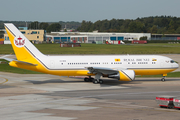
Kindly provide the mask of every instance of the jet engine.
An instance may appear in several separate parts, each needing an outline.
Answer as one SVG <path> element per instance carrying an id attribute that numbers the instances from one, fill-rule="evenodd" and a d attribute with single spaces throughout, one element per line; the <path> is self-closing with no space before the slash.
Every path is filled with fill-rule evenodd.
<path id="1" fill-rule="evenodd" d="M 120 71 L 119 72 L 119 73 L 107 76 L 109 77 L 107 78 L 115 78 L 119 80 L 120 81 L 131 81 L 135 79 L 135 72 L 132 70 L 122 70 Z"/>

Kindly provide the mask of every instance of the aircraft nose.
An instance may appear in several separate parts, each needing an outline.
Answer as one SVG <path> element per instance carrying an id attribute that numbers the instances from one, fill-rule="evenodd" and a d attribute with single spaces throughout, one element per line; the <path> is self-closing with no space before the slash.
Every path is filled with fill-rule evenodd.
<path id="1" fill-rule="evenodd" d="M 174 66 L 174 67 L 179 68 L 179 64 L 177 62 Z"/>
<path id="2" fill-rule="evenodd" d="M 177 64 L 177 68 L 179 68 L 179 64 L 175 63 Z"/>

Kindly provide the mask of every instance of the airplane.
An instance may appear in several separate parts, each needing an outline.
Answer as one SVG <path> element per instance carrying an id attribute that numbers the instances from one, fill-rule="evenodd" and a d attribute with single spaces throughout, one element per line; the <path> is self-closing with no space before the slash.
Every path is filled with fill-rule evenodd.
<path id="1" fill-rule="evenodd" d="M 156 55 L 82 55 L 74 56 L 70 55 L 52 56 L 42 54 L 16 27 L 11 23 L 5 23 L 4 25 L 10 40 L 17 59 L 18 60 L 11 60 L 9 64 L 11 66 L 24 69 L 50 74 L 62 76 L 88 76 L 84 78 L 85 83 L 91 81 L 95 84 L 102 84 L 103 82 L 102 77 L 114 78 L 120 81 L 130 81 L 134 80 L 136 75 L 156 75 L 160 74 L 163 76 L 161 81 L 165 81 L 165 77 L 167 76 L 167 73 L 171 72 L 178 68 L 179 66 L 175 61 L 170 58 L 164 56 Z"/>

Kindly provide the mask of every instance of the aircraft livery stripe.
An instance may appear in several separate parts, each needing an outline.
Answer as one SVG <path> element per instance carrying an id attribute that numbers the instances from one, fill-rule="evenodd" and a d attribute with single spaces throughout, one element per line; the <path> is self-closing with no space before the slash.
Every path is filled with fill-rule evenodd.
<path id="1" fill-rule="evenodd" d="M 5 26 L 11 33 L 12 34 L 16 37 L 14 33 L 5 25 Z"/>
<path id="2" fill-rule="evenodd" d="M 31 52 L 29 53 L 42 64 L 44 65 L 42 66 L 44 66 L 48 69 L 49 69 L 46 65 L 35 56 L 26 46 L 24 47 L 28 50 L 27 51 Z"/>
<path id="3" fill-rule="evenodd" d="M 126 72 L 120 71 L 124 74 L 132 81 L 132 79 L 125 73 Z"/>

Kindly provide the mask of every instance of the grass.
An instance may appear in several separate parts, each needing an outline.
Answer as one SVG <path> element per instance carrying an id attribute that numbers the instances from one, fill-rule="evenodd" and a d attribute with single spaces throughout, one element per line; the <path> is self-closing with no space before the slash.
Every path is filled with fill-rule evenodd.
<path id="1" fill-rule="evenodd" d="M 68 47 L 62 47 L 64 48 L 59 47 L 59 44 L 40 44 L 35 46 L 45 54 L 176 54 L 180 53 L 179 48 L 180 50 L 180 45 L 166 44 L 153 44 L 135 45 L 115 45 L 97 44 L 81 44 L 82 47 L 78 47 L 70 48 L 72 47 L 66 48 Z"/>
<path id="2" fill-rule="evenodd" d="M 42 53 L 47 54 L 180 54 L 180 44 L 176 44 L 158 43 L 151 43 L 147 44 L 138 44 L 120 45 L 115 45 L 97 44 L 81 44 L 81 47 L 65 47 L 61 48 L 59 44 L 37 44 L 35 45 Z M 12 45 L 0 45 L 0 54 L 14 54 L 14 52 L 11 46 Z"/>

